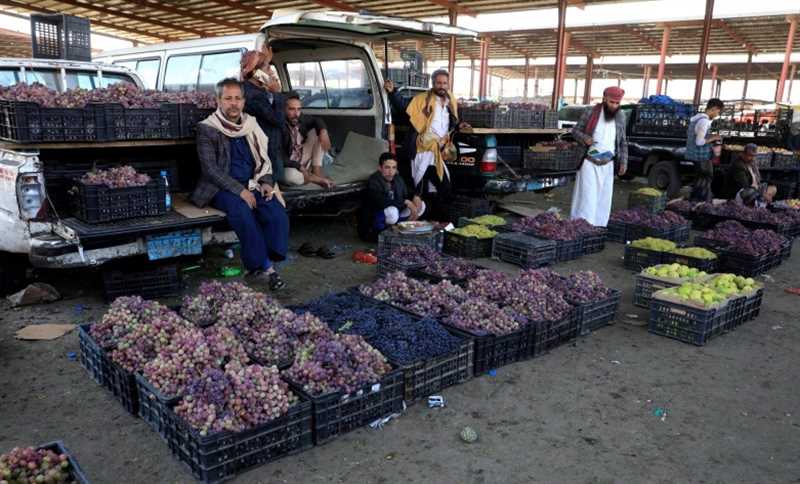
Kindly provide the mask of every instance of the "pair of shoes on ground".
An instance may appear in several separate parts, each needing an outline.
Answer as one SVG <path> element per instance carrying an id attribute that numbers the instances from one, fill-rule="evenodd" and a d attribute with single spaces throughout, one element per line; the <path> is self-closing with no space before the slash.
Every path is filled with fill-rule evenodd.
<path id="1" fill-rule="evenodd" d="M 332 259 L 337 255 L 331 248 L 324 244 L 318 248 L 313 246 L 310 242 L 304 242 L 298 250 L 298 253 L 306 257 L 310 257 L 317 256 L 326 259 Z"/>
<path id="2" fill-rule="evenodd" d="M 282 279 L 278 273 L 274 271 L 269 273 L 263 270 L 259 270 L 248 273 L 247 276 L 252 280 L 259 282 L 265 282 L 271 291 L 277 291 L 286 287 L 286 283 Z"/>

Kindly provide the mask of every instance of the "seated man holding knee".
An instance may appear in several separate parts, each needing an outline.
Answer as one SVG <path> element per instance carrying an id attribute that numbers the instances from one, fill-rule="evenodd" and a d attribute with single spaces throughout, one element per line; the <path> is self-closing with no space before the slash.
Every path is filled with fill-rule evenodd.
<path id="1" fill-rule="evenodd" d="M 287 184 L 297 186 L 309 183 L 314 183 L 326 188 L 333 188 L 334 182 L 323 175 L 322 166 L 323 155 L 331 148 L 331 143 L 325 123 L 321 119 L 302 115 L 302 104 L 298 94 L 293 92 L 286 95 L 286 124 L 283 130 L 282 140 L 285 164 L 284 179 Z"/>
<path id="2" fill-rule="evenodd" d="M 379 170 L 369 178 L 367 186 L 367 193 L 368 213 L 373 214 L 373 228 L 378 232 L 401 221 L 409 220 L 413 221 L 418 219 L 425 212 L 426 206 L 419 196 L 410 193 L 402 177 L 397 175 L 397 162 L 392 154 L 387 152 L 382 154 L 379 159 Z"/>
<path id="3" fill-rule="evenodd" d="M 216 86 L 217 110 L 197 126 L 197 148 L 202 174 L 191 200 L 200 207 L 210 205 L 226 213 L 228 221 L 236 233 L 241 244 L 241 256 L 248 276 L 267 283 L 272 291 L 286 286 L 270 262 L 285 260 L 288 248 L 289 222 L 282 196 L 277 188 L 273 186 L 272 168 L 268 153 L 268 139 L 259 126 L 255 118 L 244 113 L 244 92 L 242 84 L 233 77 L 220 81 Z"/>

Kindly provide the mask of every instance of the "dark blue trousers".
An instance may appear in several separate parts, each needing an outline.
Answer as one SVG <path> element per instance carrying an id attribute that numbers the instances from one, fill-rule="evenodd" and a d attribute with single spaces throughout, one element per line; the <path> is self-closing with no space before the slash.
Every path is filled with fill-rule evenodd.
<path id="1" fill-rule="evenodd" d="M 288 251 L 289 219 L 285 209 L 274 197 L 269 202 L 257 191 L 252 192 L 257 201 L 256 209 L 251 209 L 239 195 L 221 189 L 212 200 L 211 205 L 227 214 L 227 220 L 239 238 L 243 264 L 248 271 L 265 270 L 271 268 L 271 261 L 281 261 L 285 259 Z"/>

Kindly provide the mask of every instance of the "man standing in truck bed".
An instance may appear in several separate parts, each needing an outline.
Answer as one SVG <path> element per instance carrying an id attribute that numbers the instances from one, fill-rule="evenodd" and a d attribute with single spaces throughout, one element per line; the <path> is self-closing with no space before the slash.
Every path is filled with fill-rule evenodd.
<path id="1" fill-rule="evenodd" d="M 725 106 L 720 99 L 712 98 L 707 103 L 705 112 L 699 113 L 691 118 L 687 131 L 686 151 L 685 156 L 688 161 L 693 161 L 696 169 L 696 180 L 690 196 L 691 200 L 704 202 L 712 200 L 713 196 L 711 187 L 714 173 L 712 145 L 721 139 L 719 135 L 713 135 L 709 133 L 712 122 L 720 113 Z"/>
<path id="2" fill-rule="evenodd" d="M 625 118 L 619 107 L 625 91 L 615 85 L 605 89 L 603 93 L 603 102 L 586 111 L 572 131 L 574 138 L 586 148 L 580 150 L 581 155 L 573 193 L 571 208 L 571 219 L 583 218 L 593 225 L 603 227 L 607 225 L 611 210 L 615 165 L 619 166 L 617 173 L 621 176 L 626 172 L 628 155 L 625 131 Z"/>

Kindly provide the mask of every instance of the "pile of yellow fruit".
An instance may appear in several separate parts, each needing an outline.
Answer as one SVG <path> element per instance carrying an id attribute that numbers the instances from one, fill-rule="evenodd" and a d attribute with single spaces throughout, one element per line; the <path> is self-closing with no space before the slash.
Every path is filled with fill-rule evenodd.
<path id="1" fill-rule="evenodd" d="M 743 294 L 748 294 L 762 287 L 754 279 L 733 274 L 716 274 L 706 281 L 705 283 L 719 292 L 728 296 L 737 296 Z"/>
<path id="2" fill-rule="evenodd" d="M 668 240 L 650 237 L 633 241 L 630 245 L 634 247 L 639 248 L 662 252 L 668 252 L 674 250 L 676 247 L 676 243 Z"/>
<path id="3" fill-rule="evenodd" d="M 505 225 L 507 220 L 499 216 L 493 215 L 484 215 L 475 218 L 469 219 L 469 222 L 476 224 L 487 226 L 492 226 Z"/>
<path id="4" fill-rule="evenodd" d="M 785 199 L 786 206 L 793 209 L 800 209 L 800 199 L 787 199 L 786 201 Z"/>
<path id="5" fill-rule="evenodd" d="M 455 229 L 451 232 L 464 236 L 469 237 L 474 237 L 480 239 L 486 239 L 495 237 L 498 233 L 483 225 L 477 224 L 473 224 L 460 228 Z"/>
<path id="6" fill-rule="evenodd" d="M 677 248 L 670 251 L 669 252 L 676 254 L 693 258 L 706 259 L 716 259 L 717 255 L 709 250 L 701 247 L 689 247 L 687 248 Z"/>
<path id="7" fill-rule="evenodd" d="M 644 188 L 641 188 L 635 191 L 636 194 L 639 194 L 647 196 L 658 197 L 662 195 L 662 192 L 654 188 L 648 187 Z"/>
<path id="8" fill-rule="evenodd" d="M 675 279 L 684 281 L 688 281 L 707 276 L 707 273 L 696 268 L 690 267 L 684 265 L 672 263 L 674 264 L 663 264 L 649 267 L 643 270 L 643 274 L 668 279 Z"/>
<path id="9" fill-rule="evenodd" d="M 727 301 L 728 296 L 716 288 L 705 284 L 694 282 L 686 282 L 679 286 L 658 291 L 656 295 L 662 295 L 694 303 L 706 307 L 716 306 Z"/>

